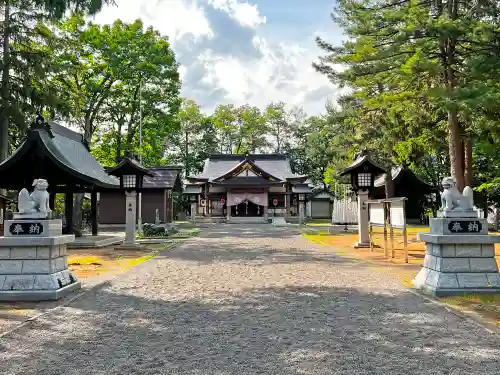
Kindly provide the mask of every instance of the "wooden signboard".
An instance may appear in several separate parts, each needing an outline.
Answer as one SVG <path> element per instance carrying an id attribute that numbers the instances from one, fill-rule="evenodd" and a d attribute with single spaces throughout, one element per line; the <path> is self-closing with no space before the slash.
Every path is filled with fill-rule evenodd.
<path id="1" fill-rule="evenodd" d="M 404 249 L 404 255 L 405 263 L 408 263 L 407 234 L 405 214 L 405 202 L 406 198 L 393 198 L 389 199 L 367 201 L 369 208 L 369 220 L 370 248 L 372 252 L 374 245 L 372 241 L 374 227 L 383 227 L 384 254 L 387 258 L 389 255 L 387 243 L 389 230 L 391 249 L 391 257 L 395 258 L 394 233 L 394 229 L 402 230 Z M 476 227 L 472 224 L 468 223 L 469 227 L 476 229 Z M 386 213 L 387 211 L 388 217 L 386 218 Z"/>
<path id="2" fill-rule="evenodd" d="M 385 221 L 384 204 L 385 203 L 371 203 L 369 206 L 369 216 L 370 224 L 380 225 L 384 225 Z"/>
<path id="3" fill-rule="evenodd" d="M 390 205 L 390 224 L 394 227 L 401 227 L 401 228 L 405 226 L 405 218 L 404 201 L 399 201 L 395 202 L 391 202 Z"/>

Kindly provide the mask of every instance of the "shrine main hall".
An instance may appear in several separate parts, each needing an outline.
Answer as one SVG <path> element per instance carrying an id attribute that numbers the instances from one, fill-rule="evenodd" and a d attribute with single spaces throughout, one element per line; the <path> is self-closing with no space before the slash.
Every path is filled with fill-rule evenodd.
<path id="1" fill-rule="evenodd" d="M 266 221 L 273 216 L 293 216 L 304 217 L 306 196 L 311 193 L 311 189 L 306 182 L 308 176 L 298 175 L 292 172 L 289 158 L 285 155 L 279 154 L 223 154 L 210 156 L 205 162 L 203 172 L 199 175 L 186 177 L 189 183 L 183 192 L 191 198 L 191 215 L 217 217 L 222 217 L 230 221 L 237 218 L 252 218 L 256 221 Z"/>

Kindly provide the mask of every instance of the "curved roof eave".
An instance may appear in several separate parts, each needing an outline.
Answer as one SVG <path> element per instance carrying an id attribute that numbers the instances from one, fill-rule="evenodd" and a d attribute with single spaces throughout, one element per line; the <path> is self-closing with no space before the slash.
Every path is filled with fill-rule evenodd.
<path id="1" fill-rule="evenodd" d="M 107 173 L 111 175 L 117 170 L 118 170 L 126 165 L 130 166 L 130 167 L 139 171 L 148 176 L 152 177 L 156 176 L 146 167 L 145 167 L 138 162 L 127 157 L 124 157 L 121 162 L 115 166 L 108 169 Z"/>
<path id="2" fill-rule="evenodd" d="M 105 182 L 99 180 L 84 174 L 78 171 L 72 166 L 70 162 L 66 160 L 68 164 L 64 163 L 61 159 L 67 159 L 62 155 L 55 155 L 51 149 L 45 142 L 39 131 L 35 131 L 31 134 L 38 134 L 36 141 L 41 142 L 43 145 L 42 149 L 47 157 L 57 166 L 63 170 L 67 173 L 76 177 L 92 185 L 104 188 L 117 188 L 119 185 L 112 184 Z"/>
<path id="3" fill-rule="evenodd" d="M 21 158 L 30 150 L 32 142 L 33 144 L 37 140 L 32 137 L 27 137 L 27 139 L 23 142 L 19 148 L 14 151 L 15 152 L 2 162 L 0 164 L 0 171 L 14 167 L 10 164 L 15 164 L 19 158 Z"/>
<path id="4" fill-rule="evenodd" d="M 351 164 L 338 172 L 336 176 L 341 177 L 349 173 L 350 171 L 362 166 L 365 163 L 369 163 L 373 166 L 373 170 L 374 169 L 380 173 L 386 173 L 386 171 L 381 167 L 372 161 L 370 157 L 368 155 L 364 155 L 364 156 L 358 158 Z"/>
<path id="5" fill-rule="evenodd" d="M 203 182 L 207 182 L 210 180 L 207 178 L 205 178 L 193 176 L 188 176 L 187 175 L 186 180 L 192 183 L 195 182 L 200 182 L 205 183 Z"/>

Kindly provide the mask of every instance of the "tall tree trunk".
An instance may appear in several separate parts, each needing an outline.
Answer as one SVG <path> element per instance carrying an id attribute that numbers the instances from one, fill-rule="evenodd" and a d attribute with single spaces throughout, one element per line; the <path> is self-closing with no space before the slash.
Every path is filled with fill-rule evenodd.
<path id="1" fill-rule="evenodd" d="M 129 123 L 126 140 L 125 149 L 125 154 L 130 154 L 128 155 L 132 156 L 133 146 L 132 147 L 133 138 L 135 134 L 135 130 L 133 127 L 131 123 Z"/>
<path id="2" fill-rule="evenodd" d="M 80 192 L 75 194 L 73 204 L 73 221 L 72 219 L 73 230 L 76 237 L 82 237 L 83 221 L 83 211 L 84 193 Z M 85 116 L 84 135 L 83 139 L 84 139 L 90 147 L 92 136 L 92 122 L 91 118 L 90 111 L 88 111 Z"/>
<path id="3" fill-rule="evenodd" d="M 449 152 L 451 175 L 456 179 L 457 185 L 457 189 L 461 192 L 464 186 L 463 150 L 461 140 L 461 128 L 458 119 L 458 108 L 454 104 L 448 111 Z M 456 58 L 456 38 L 453 34 L 446 37 L 442 46 L 446 52 L 444 70 L 449 100 L 453 100 L 455 89 L 457 85 L 455 70 Z M 458 0 L 448 0 L 446 5 L 448 16 L 451 20 L 458 20 Z"/>
<path id="4" fill-rule="evenodd" d="M 118 164 L 118 160 L 120 159 L 122 151 L 122 136 L 121 132 L 122 130 L 123 122 L 119 121 L 118 124 L 116 139 L 117 148 L 116 149 L 115 160 Z"/>
<path id="5" fill-rule="evenodd" d="M 464 152 L 464 186 L 472 186 L 473 181 L 472 180 L 472 141 L 470 137 L 467 137 L 464 141 L 464 148 L 463 146 Z"/>
<path id="6" fill-rule="evenodd" d="M 185 170 L 186 176 L 189 176 L 190 175 L 190 171 L 189 154 L 189 134 L 187 130 L 185 133 L 185 142 L 184 146 L 185 146 L 184 152 L 185 158 L 184 162 L 185 166 Z"/>
<path id="7" fill-rule="evenodd" d="M 8 157 L 9 143 L 9 108 L 10 90 L 9 86 L 10 76 L 9 72 L 10 66 L 10 7 L 9 0 L 4 0 L 4 19 L 3 42 L 3 58 L 2 81 L 2 87 L 1 91 L 2 99 L 2 106 L 1 111 L 2 115 L 0 121 L 0 162 L 4 160 Z"/>
<path id="8" fill-rule="evenodd" d="M 394 195 L 394 185 L 392 177 L 392 173 L 391 168 L 388 168 L 388 169 L 385 175 L 385 191 L 386 199 L 389 199 L 393 197 Z"/>
<path id="9" fill-rule="evenodd" d="M 277 136 L 276 140 L 277 144 L 277 152 L 278 154 L 281 153 L 281 135 L 279 129 L 279 127 L 276 134 Z"/>
<path id="10" fill-rule="evenodd" d="M 452 109 L 448 110 L 448 121 L 449 143 L 449 149 L 450 165 L 451 175 L 456 178 L 457 185 L 457 189 L 461 192 L 465 186 L 464 183 L 463 156 L 462 144 L 460 134 L 460 128 L 458 120 L 457 112 L 456 107 Z"/>

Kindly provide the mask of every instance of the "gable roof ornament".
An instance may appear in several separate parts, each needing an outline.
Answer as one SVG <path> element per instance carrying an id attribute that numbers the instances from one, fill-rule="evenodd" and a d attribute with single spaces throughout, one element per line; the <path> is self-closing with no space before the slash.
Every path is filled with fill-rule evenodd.
<path id="1" fill-rule="evenodd" d="M 29 130 L 36 130 L 38 129 L 45 130 L 51 138 L 54 138 L 54 134 L 52 133 L 52 129 L 51 125 L 47 122 L 46 122 L 44 118 L 40 113 L 41 112 L 37 111 L 35 121 L 32 122 L 29 128 Z"/>
<path id="2" fill-rule="evenodd" d="M 279 181 L 281 180 L 265 171 L 251 160 L 247 158 L 245 159 L 219 177 L 213 179 L 214 182 L 220 182 L 234 176 L 242 171 L 247 170 L 251 170 L 259 177 L 267 178 L 272 181 Z"/>

